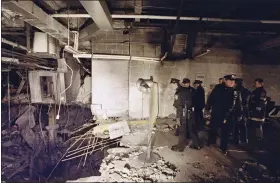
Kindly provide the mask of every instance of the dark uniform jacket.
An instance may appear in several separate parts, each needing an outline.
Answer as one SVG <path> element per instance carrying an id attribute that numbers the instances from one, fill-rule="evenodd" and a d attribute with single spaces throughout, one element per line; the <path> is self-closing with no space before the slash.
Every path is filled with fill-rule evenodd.
<path id="1" fill-rule="evenodd" d="M 252 120 L 259 119 L 264 119 L 265 117 L 265 111 L 267 100 L 266 90 L 262 87 L 258 87 L 260 88 L 256 88 L 252 93 L 250 97 L 249 104 L 250 116 Z"/>
<path id="2" fill-rule="evenodd" d="M 242 105 L 242 100 L 240 92 L 239 92 L 233 88 L 226 87 L 224 84 L 218 84 L 213 90 L 210 95 L 207 101 L 206 108 L 207 111 L 212 110 L 211 113 L 211 124 L 214 125 L 221 125 L 221 124 L 225 119 L 229 120 L 228 119 L 233 117 L 237 118 L 241 118 L 243 110 Z"/>
<path id="3" fill-rule="evenodd" d="M 205 106 L 205 91 L 203 87 L 202 86 L 198 86 L 198 88 L 196 90 L 194 97 L 194 105 L 195 109 L 200 110 L 202 110 Z"/>
<path id="4" fill-rule="evenodd" d="M 243 86 L 239 86 L 235 88 L 237 89 L 236 90 L 240 92 L 241 93 L 242 103 L 243 109 L 243 113 L 244 117 L 248 118 L 248 114 L 249 116 L 248 111 L 249 113 L 248 109 L 248 106 L 249 98 L 251 94 L 251 93 L 248 89 Z"/>
<path id="5" fill-rule="evenodd" d="M 183 87 L 179 85 L 175 94 L 175 98 L 173 106 L 177 108 L 178 107 L 184 107 L 186 102 L 186 104 L 187 108 L 191 108 L 193 107 L 193 103 L 195 91 L 195 89 L 191 87 Z"/>

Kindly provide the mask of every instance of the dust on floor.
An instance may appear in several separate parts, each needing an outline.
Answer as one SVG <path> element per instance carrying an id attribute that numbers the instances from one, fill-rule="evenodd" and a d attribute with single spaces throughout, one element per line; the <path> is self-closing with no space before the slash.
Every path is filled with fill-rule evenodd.
<path id="1" fill-rule="evenodd" d="M 178 139 L 173 133 L 171 126 L 173 122 L 172 119 L 162 119 L 157 121 L 157 124 L 163 124 L 171 130 L 155 130 L 155 134 L 153 138 L 153 152 L 159 155 L 159 160 L 152 164 L 146 163 L 141 164 L 138 157 L 141 153 L 146 151 L 147 139 L 147 125 L 139 125 L 131 127 L 131 133 L 123 137 L 121 141 L 122 148 L 109 149 L 108 151 L 109 155 L 104 159 L 99 171 L 101 172 L 101 176 L 89 177 L 76 180 L 75 182 L 80 182 L 111 181 L 120 182 L 133 181 L 142 182 L 146 181 L 155 182 L 162 182 L 166 181 L 171 182 L 201 182 L 199 181 L 222 182 L 242 182 L 242 181 L 238 176 L 238 169 L 237 171 L 232 167 L 230 163 L 221 153 L 217 152 L 213 153 L 214 150 L 206 147 L 198 151 L 186 147 L 185 152 L 174 152 L 169 148 L 177 143 Z M 75 181 L 67 181 L 71 183 Z M 166 125 L 168 123 L 171 125 Z"/>

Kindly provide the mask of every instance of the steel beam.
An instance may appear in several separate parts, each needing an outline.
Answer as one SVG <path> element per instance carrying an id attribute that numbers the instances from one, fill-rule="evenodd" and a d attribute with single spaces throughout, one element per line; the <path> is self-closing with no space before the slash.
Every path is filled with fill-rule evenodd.
<path id="1" fill-rule="evenodd" d="M 80 31 L 79 32 L 79 42 L 83 42 L 90 41 L 94 35 L 95 32 L 99 30 L 99 27 L 94 23 L 93 23 L 89 25 L 85 28 Z"/>
<path id="2" fill-rule="evenodd" d="M 54 37 L 61 41 L 63 43 L 67 44 L 68 40 L 68 29 L 53 18 L 45 12 L 33 2 L 31 1 L 6 1 L 2 2 L 2 9 L 7 9 L 16 13 L 23 17 L 23 20 L 33 26 Z M 69 32 L 69 38 L 70 42 L 73 42 L 73 38 L 74 36 L 72 32 Z"/>
<path id="3" fill-rule="evenodd" d="M 142 0 L 136 0 L 135 3 L 135 9 L 134 10 L 135 14 L 140 15 L 142 14 Z M 140 22 L 140 18 L 138 18 L 134 20 L 137 22 Z"/>
<path id="4" fill-rule="evenodd" d="M 113 29 L 112 22 L 112 18 L 106 3 L 107 2 L 103 0 L 89 1 L 84 1 L 80 0 L 81 3 L 85 9 L 89 14 L 98 27 L 102 30 L 111 30 Z"/>

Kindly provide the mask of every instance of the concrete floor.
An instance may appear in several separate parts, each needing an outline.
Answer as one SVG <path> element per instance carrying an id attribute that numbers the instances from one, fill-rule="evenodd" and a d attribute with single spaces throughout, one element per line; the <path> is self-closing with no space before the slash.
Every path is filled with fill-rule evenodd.
<path id="1" fill-rule="evenodd" d="M 238 175 L 232 166 L 231 162 L 221 153 L 217 149 L 213 147 L 205 147 L 200 150 L 196 150 L 186 147 L 184 152 L 175 152 L 170 149 L 173 145 L 177 144 L 179 138 L 174 135 L 174 130 L 166 132 L 156 131 L 154 146 L 156 147 L 160 147 L 160 151 L 157 153 L 161 156 L 167 161 L 175 165 L 179 170 L 179 172 L 173 181 L 179 182 L 186 181 L 198 182 L 202 181 L 211 181 L 216 182 L 220 181 L 223 182 L 228 179 L 234 180 L 239 180 Z M 175 123 L 170 119 L 161 119 L 156 122 L 158 123 Z M 202 140 L 205 139 L 206 135 L 203 131 L 199 135 Z"/>
<path id="2" fill-rule="evenodd" d="M 253 142 L 248 144 L 236 146 L 230 143 L 228 155 L 224 156 L 219 150 L 218 145 L 210 147 L 205 146 L 200 150 L 195 150 L 187 148 L 181 153 L 170 150 L 171 147 L 177 143 L 178 139 L 174 134 L 174 130 L 166 132 L 156 131 L 154 147 L 163 147 L 159 153 L 163 158 L 178 167 L 180 171 L 175 178 L 174 181 L 193 181 L 197 182 L 201 181 L 242 182 L 276 182 L 280 181 L 280 166 L 279 148 L 280 137 L 279 129 L 268 125 L 265 129 L 265 139 L 261 142 Z M 170 119 L 160 119 L 156 122 L 158 127 L 161 124 L 170 124 L 175 123 Z M 202 130 L 199 134 L 200 139 L 203 143 L 207 139 L 208 133 Z"/>

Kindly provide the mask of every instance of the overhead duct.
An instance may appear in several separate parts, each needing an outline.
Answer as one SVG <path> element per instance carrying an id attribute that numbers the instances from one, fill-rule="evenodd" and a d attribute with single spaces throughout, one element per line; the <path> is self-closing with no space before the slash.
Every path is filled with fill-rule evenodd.
<path id="1" fill-rule="evenodd" d="M 54 38 L 50 36 L 46 33 L 42 32 L 35 32 L 34 35 L 33 48 L 33 52 L 28 54 L 40 57 L 41 58 L 58 58 L 58 43 Z"/>
<path id="2" fill-rule="evenodd" d="M 32 1 L 2 1 L 2 10 L 4 9 L 9 10 L 19 15 L 22 19 L 24 21 L 35 27 L 48 34 L 56 38 L 61 41 L 61 43 L 67 44 L 69 39 L 70 44 L 71 43 L 73 42 L 73 38 L 74 36 L 72 32 L 68 32 L 68 30 L 65 26 L 61 24 L 49 15 Z"/>
<path id="3" fill-rule="evenodd" d="M 2 37 L 1 42 L 12 46 L 15 47 L 22 49 L 27 51 L 27 47 L 21 45 L 17 43 L 10 41 L 6 39 L 3 38 Z"/>
<path id="4" fill-rule="evenodd" d="M 172 37 L 176 37 L 172 39 L 174 39 L 174 44 L 172 48 L 172 54 L 177 55 L 181 55 L 185 54 L 187 45 L 187 41 L 188 37 L 186 34 L 175 34 L 177 35 L 172 35 Z"/>

